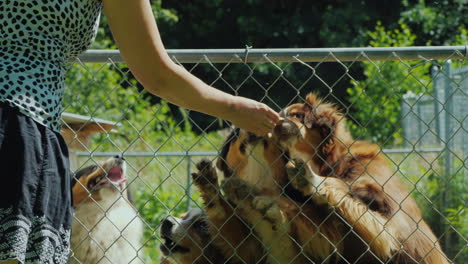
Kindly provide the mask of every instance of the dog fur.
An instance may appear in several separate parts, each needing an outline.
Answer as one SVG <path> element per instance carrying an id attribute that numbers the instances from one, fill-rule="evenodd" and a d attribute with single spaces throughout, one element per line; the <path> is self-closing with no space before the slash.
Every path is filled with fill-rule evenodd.
<path id="1" fill-rule="evenodd" d="M 364 141 L 355 141 L 350 134 L 346 126 L 346 119 L 332 104 L 324 102 L 314 94 L 309 94 L 304 103 L 294 104 L 284 109 L 281 114 L 286 120 L 275 128 L 275 134 L 281 146 L 288 154 L 292 158 L 299 162 L 306 161 L 310 176 L 308 180 L 313 188 L 309 186 L 307 190 L 302 189 L 303 194 L 311 196 L 318 194 L 324 196 L 329 204 L 343 203 L 341 199 L 332 198 L 338 193 L 351 196 L 359 200 L 373 212 L 359 206 L 351 210 L 346 210 L 340 213 L 355 230 L 361 224 L 368 229 L 364 232 L 356 231 L 367 241 L 384 229 L 397 241 L 396 248 L 382 253 L 395 263 L 449 263 L 430 227 L 426 224 L 416 203 L 410 196 L 408 192 L 390 169 L 378 146 Z M 374 217 L 364 217 L 368 212 L 380 219 L 380 223 L 376 222 Z M 333 190 L 328 195 L 326 189 Z"/>
<path id="2" fill-rule="evenodd" d="M 114 157 L 97 165 L 84 168 L 76 173 L 72 189 L 75 212 L 72 228 L 71 242 L 72 254 L 70 258 L 70 263 L 84 263 L 89 264 L 100 263 L 142 263 L 138 256 L 142 246 L 140 241 L 143 235 L 143 226 L 136 211 L 131 204 L 125 176 L 125 161 L 119 157 Z"/>

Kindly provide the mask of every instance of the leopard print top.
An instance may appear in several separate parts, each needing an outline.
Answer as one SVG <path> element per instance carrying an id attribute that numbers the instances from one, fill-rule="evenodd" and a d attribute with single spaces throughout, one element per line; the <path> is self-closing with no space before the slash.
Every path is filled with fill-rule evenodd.
<path id="1" fill-rule="evenodd" d="M 41 124 L 46 126 L 57 132 L 60 131 L 60 117 L 62 110 L 61 100 L 62 101 L 67 61 L 77 56 L 92 44 L 96 34 L 102 5 L 100 0 L 0 0 L 0 102 L 5 102 L 15 107 Z"/>

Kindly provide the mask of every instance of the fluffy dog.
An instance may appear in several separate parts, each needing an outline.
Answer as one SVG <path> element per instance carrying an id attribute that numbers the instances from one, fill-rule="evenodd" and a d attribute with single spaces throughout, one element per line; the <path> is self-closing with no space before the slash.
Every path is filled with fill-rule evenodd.
<path id="1" fill-rule="evenodd" d="M 200 191 L 204 204 L 205 211 L 198 209 L 192 209 L 178 218 L 170 216 L 163 220 L 160 229 L 160 235 L 165 242 L 160 246 L 163 256 L 162 263 L 179 263 L 183 264 L 194 263 L 200 264 L 217 263 L 229 263 L 233 264 L 248 263 L 265 264 L 265 253 L 260 241 L 246 224 L 233 209 L 232 205 L 221 194 L 215 169 L 207 159 L 197 163 L 198 173 L 192 173 L 193 181 Z"/>
<path id="2" fill-rule="evenodd" d="M 206 206 L 206 210 L 213 225 L 212 233 L 224 238 L 217 243 L 230 254 L 234 254 L 235 263 L 308 263 L 308 261 L 302 254 L 289 233 L 289 226 L 278 205 L 278 201 L 265 194 L 268 189 L 262 188 L 262 192 L 239 177 L 232 177 L 224 180 L 221 186 L 225 196 L 221 195 L 217 174 L 210 162 L 205 160 L 198 163 L 199 173 L 194 175 L 194 181 L 200 190 Z M 232 252 L 233 245 L 237 251 Z"/>
<path id="3" fill-rule="evenodd" d="M 241 218 L 238 211 L 234 210 L 234 205 L 225 197 L 221 193 L 217 173 L 210 160 L 202 160 L 196 164 L 199 173 L 192 173 L 193 181 L 201 193 L 204 205 L 204 209 L 208 217 L 208 229 L 213 239 L 213 243 L 231 263 L 254 263 L 265 264 L 266 254 L 264 249 L 258 236 L 246 222 L 245 220 Z"/>
<path id="4" fill-rule="evenodd" d="M 136 211 L 129 200 L 125 174 L 125 163 L 122 157 L 114 157 L 104 162 L 81 169 L 75 175 L 75 181 L 72 188 L 75 213 L 72 229 L 71 243 L 72 253 L 70 263 L 85 263 L 89 264 L 100 263 L 142 263 L 137 254 L 141 248 L 140 241 L 143 235 L 142 223 Z"/>
<path id="5" fill-rule="evenodd" d="M 341 200 L 331 199 L 331 195 L 325 195 L 323 189 L 327 188 L 350 195 L 363 203 L 372 211 L 377 213 L 384 218 L 385 228 L 397 242 L 397 252 L 387 250 L 386 255 L 396 263 L 450 263 L 442 251 L 437 239 L 422 217 L 418 206 L 391 170 L 377 145 L 362 141 L 355 141 L 350 134 L 346 126 L 346 120 L 340 112 L 331 104 L 323 102 L 315 94 L 309 94 L 305 103 L 294 104 L 283 110 L 280 114 L 287 120 L 275 128 L 275 134 L 281 146 L 288 154 L 300 164 L 302 159 L 308 163 L 306 167 L 309 171 L 307 181 L 312 184 L 307 188 L 298 187 L 304 195 L 315 196 L 320 193 L 332 204 L 341 203 Z M 375 221 L 370 218 L 362 217 L 364 211 L 354 210 L 348 210 L 341 213 L 349 224 L 355 226 L 361 224 L 370 227 L 377 227 L 368 229 L 372 233 L 359 232 L 363 239 L 381 230 L 381 226 L 374 225 Z M 299 178 L 303 178 L 304 173 L 300 173 Z M 291 177 L 292 182 L 296 181 Z"/>
<path id="6" fill-rule="evenodd" d="M 257 263 L 262 264 L 285 263 L 297 264 L 312 263 L 303 256 L 287 231 L 288 225 L 276 201 L 264 195 L 239 177 L 234 177 L 223 181 L 222 187 L 218 186 L 218 177 L 216 171 L 209 160 L 203 160 L 197 164 L 199 172 L 192 175 L 195 184 L 201 192 L 205 207 L 206 213 L 198 209 L 194 209 L 180 218 L 168 217 L 162 223 L 160 233 L 165 242 L 160 248 L 164 255 L 163 261 L 167 263 L 197 263 L 201 264 L 210 263 Z M 225 194 L 221 194 L 221 188 L 223 189 Z"/>
<path id="7" fill-rule="evenodd" d="M 322 190 L 324 196 L 317 199 L 304 196 L 302 185 L 290 184 L 290 177 L 285 169 L 288 159 L 278 147 L 275 137 L 271 138 L 260 138 L 236 128 L 228 138 L 222 150 L 217 165 L 220 170 L 233 182 L 225 187 L 226 195 L 239 207 L 244 211 L 241 215 L 253 228 L 258 234 L 265 246 L 272 248 L 268 253 L 273 260 L 282 260 L 277 263 L 288 263 L 297 258 L 301 263 L 324 262 L 375 263 L 387 260 L 393 251 L 397 251 L 397 245 L 391 235 L 384 227 L 385 219 L 377 214 L 372 214 L 363 203 L 353 197 L 348 193 L 327 185 Z M 255 212 L 263 212 L 264 219 L 272 223 L 274 228 L 259 230 L 255 224 L 260 221 Z M 360 219 L 367 219 L 370 221 L 356 221 L 351 212 L 360 212 Z"/>

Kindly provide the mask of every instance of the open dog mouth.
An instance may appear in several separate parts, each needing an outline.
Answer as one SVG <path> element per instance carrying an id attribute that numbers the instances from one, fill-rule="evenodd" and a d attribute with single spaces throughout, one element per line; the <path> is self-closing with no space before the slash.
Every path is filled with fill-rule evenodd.
<path id="1" fill-rule="evenodd" d="M 110 170 L 105 174 L 103 174 L 95 178 L 95 180 L 89 184 L 90 189 L 95 187 L 96 185 L 98 189 L 109 185 L 112 185 L 116 187 L 119 187 L 124 183 L 128 181 L 121 167 L 117 166 L 110 168 Z"/>
<path id="2" fill-rule="evenodd" d="M 160 248 L 165 255 L 169 255 L 172 253 L 186 253 L 190 251 L 190 249 L 179 245 L 173 240 L 170 237 L 166 236 L 162 236 L 164 243 L 160 245 Z"/>
<path id="3" fill-rule="evenodd" d="M 107 177 L 104 177 L 103 181 L 105 182 L 106 181 L 111 182 L 114 184 L 119 184 L 123 183 L 127 181 L 127 179 L 124 174 L 122 168 L 121 168 L 117 166 L 110 169 L 107 174 Z"/>

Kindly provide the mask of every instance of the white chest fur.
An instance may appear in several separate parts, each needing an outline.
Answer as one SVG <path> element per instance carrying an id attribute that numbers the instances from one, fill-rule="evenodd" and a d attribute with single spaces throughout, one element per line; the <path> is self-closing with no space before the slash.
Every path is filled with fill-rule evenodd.
<path id="1" fill-rule="evenodd" d="M 75 211 L 75 217 L 72 227 L 72 236 L 71 240 L 72 254 L 70 258 L 70 263 L 112 263 L 117 264 L 122 263 L 143 263 L 138 257 L 141 247 L 141 241 L 143 233 L 143 228 L 142 223 L 136 212 L 129 203 L 123 198 L 119 192 L 102 189 L 101 197 L 106 197 L 105 201 L 94 201 L 80 205 Z"/>

